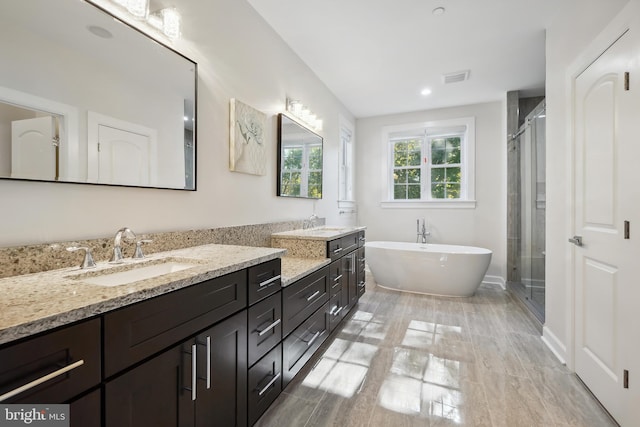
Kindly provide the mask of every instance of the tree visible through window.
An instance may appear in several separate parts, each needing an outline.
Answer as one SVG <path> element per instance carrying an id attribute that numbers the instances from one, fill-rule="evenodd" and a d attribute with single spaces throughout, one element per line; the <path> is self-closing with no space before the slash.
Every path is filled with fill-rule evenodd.
<path id="1" fill-rule="evenodd" d="M 321 144 L 315 144 L 313 145 L 291 145 L 284 148 L 281 172 L 281 196 L 322 198 L 322 171 L 323 153 Z"/>
<path id="2" fill-rule="evenodd" d="M 457 135 L 456 137 L 438 138 L 433 138 L 429 140 L 429 146 L 431 154 L 431 197 L 435 199 L 459 199 L 461 194 L 461 138 Z"/>
<path id="3" fill-rule="evenodd" d="M 426 200 L 449 199 L 461 199 L 463 194 L 463 144 L 464 134 L 450 134 L 392 137 L 390 138 L 393 156 L 392 162 L 393 200 Z"/>
<path id="4" fill-rule="evenodd" d="M 411 139 L 406 139 L 394 142 L 393 150 L 394 154 L 393 185 L 394 199 L 421 199 L 421 141 L 417 139 L 413 138 Z"/>

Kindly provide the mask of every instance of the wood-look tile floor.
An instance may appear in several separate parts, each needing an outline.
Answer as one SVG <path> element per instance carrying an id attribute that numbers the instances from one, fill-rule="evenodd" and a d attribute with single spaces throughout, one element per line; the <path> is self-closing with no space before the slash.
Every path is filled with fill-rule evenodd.
<path id="1" fill-rule="evenodd" d="M 280 427 L 295 426 L 374 426 L 387 427 L 416 426 L 585 426 L 602 427 L 615 425 L 575 376 L 563 366 L 543 343 L 534 324 L 520 306 L 498 287 L 484 285 L 471 298 L 449 298 L 402 293 L 378 288 L 368 274 L 367 291 L 352 314 L 327 340 L 316 354 L 282 393 L 256 425 Z"/>

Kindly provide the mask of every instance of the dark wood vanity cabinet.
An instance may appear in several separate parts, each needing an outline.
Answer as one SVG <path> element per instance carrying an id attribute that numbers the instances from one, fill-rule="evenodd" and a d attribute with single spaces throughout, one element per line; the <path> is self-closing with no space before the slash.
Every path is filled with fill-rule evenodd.
<path id="1" fill-rule="evenodd" d="M 211 425 L 244 426 L 247 422 L 246 404 L 247 394 L 247 344 L 246 310 L 233 316 L 167 350 L 105 384 L 105 427 L 140 426 L 207 426 Z"/>

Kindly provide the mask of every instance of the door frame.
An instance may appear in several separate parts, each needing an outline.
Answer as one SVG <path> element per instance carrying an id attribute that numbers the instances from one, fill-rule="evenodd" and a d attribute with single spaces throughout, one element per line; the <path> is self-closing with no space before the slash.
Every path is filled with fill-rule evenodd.
<path id="1" fill-rule="evenodd" d="M 80 172 L 79 163 L 80 159 L 79 122 L 79 113 L 76 107 L 6 87 L 0 86 L 0 101 L 20 107 L 58 115 L 62 118 L 59 122 L 59 134 L 60 138 L 59 153 L 59 181 L 83 181 L 85 178 L 80 176 Z"/>
<path id="2" fill-rule="evenodd" d="M 632 0 L 610 22 L 590 44 L 584 49 L 567 69 L 566 80 L 566 87 L 571 89 L 567 91 L 565 108 L 570 114 L 566 126 L 569 144 L 566 145 L 567 194 L 570 195 L 569 208 L 566 215 L 566 239 L 575 235 L 575 189 L 576 131 L 576 106 L 574 100 L 576 93 L 575 80 L 607 50 L 626 33 L 633 28 L 635 32 L 640 32 L 640 19 L 636 18 L 637 14 L 635 4 Z M 575 372 L 576 314 L 575 247 L 567 242 L 564 252 L 568 267 L 565 269 L 567 308 L 565 315 L 566 342 L 564 346 L 560 343 L 553 343 L 549 346 L 557 353 L 563 349 L 553 349 L 555 344 L 564 347 L 565 362 L 570 371 Z M 550 155 L 549 149 L 546 155 Z"/>
<path id="3" fill-rule="evenodd" d="M 148 186 L 156 187 L 158 178 L 158 133 L 156 129 L 152 129 L 139 124 L 129 122 L 103 114 L 93 111 L 87 111 L 87 149 L 88 153 L 87 164 L 87 181 L 91 183 L 98 183 L 99 169 L 98 138 L 99 128 L 102 125 L 148 137 L 150 142 L 150 150 L 149 154 L 150 158 L 149 181 Z"/>

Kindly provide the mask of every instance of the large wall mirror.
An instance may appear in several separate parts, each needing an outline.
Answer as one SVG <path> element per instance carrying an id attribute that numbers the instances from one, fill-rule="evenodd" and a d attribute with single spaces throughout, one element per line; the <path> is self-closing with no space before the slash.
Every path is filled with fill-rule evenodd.
<path id="1" fill-rule="evenodd" d="M 277 196 L 322 199 L 323 159 L 323 138 L 284 114 L 278 114 L 278 169 Z"/>
<path id="2" fill-rule="evenodd" d="M 20 0 L 0 2 L 0 51 L 3 57 L 0 72 L 0 178 L 195 190 L 195 127 L 197 68 L 196 63 L 148 37 L 84 0 Z"/>

